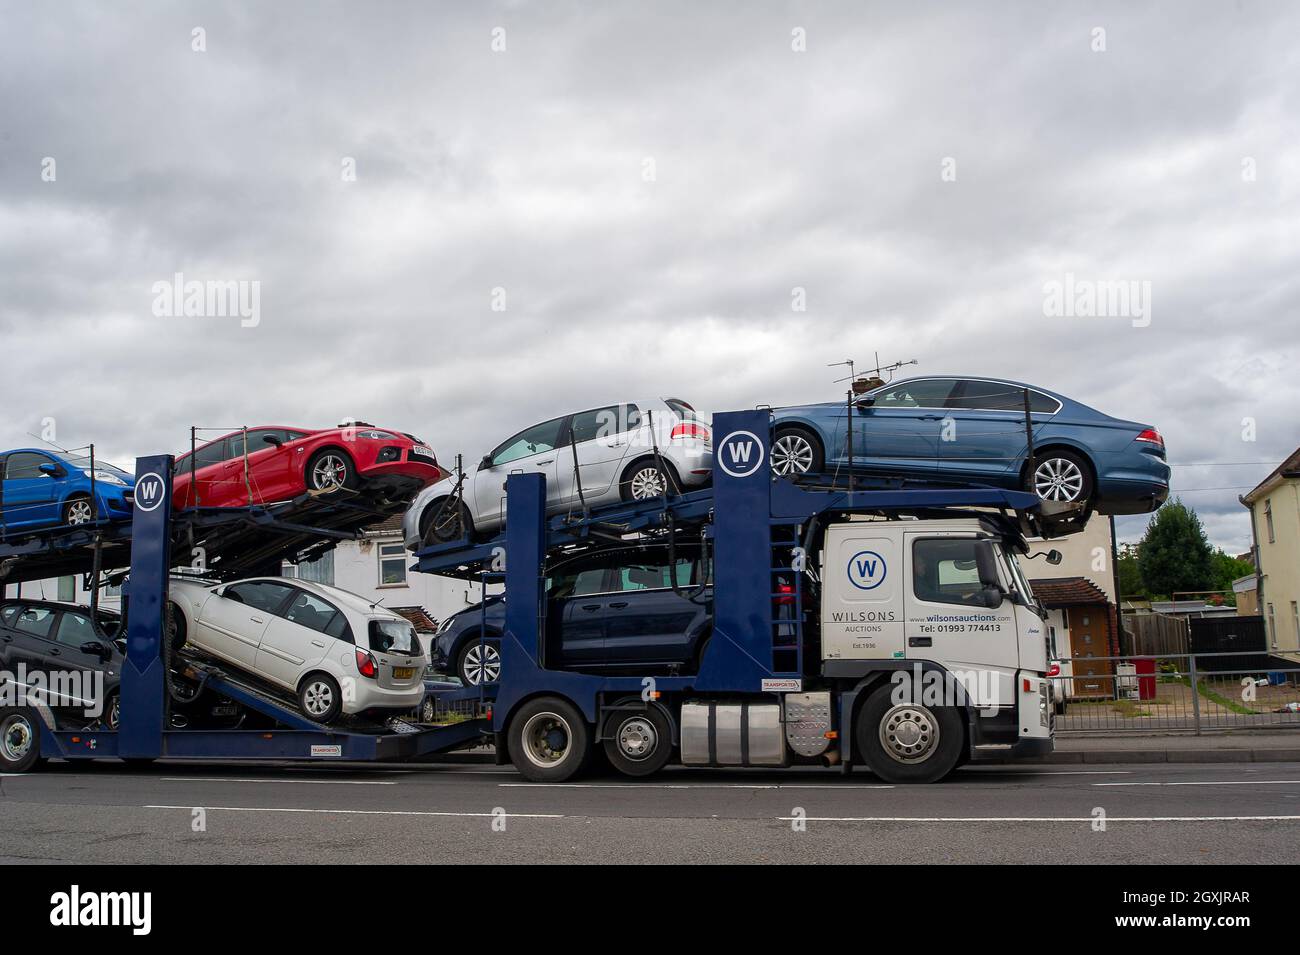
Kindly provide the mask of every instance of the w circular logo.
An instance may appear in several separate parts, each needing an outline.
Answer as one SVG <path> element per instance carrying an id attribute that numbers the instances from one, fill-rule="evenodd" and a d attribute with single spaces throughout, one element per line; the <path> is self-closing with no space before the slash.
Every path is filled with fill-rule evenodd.
<path id="1" fill-rule="evenodd" d="M 884 558 L 876 552 L 868 550 L 857 552 L 848 563 L 847 572 L 849 581 L 857 588 L 865 590 L 872 590 L 880 586 L 887 577 L 887 568 Z"/>
<path id="2" fill-rule="evenodd" d="M 163 479 L 158 473 L 149 472 L 138 479 L 134 491 L 134 505 L 139 510 L 147 512 L 155 510 L 164 500 L 166 491 L 166 485 Z"/>
<path id="3" fill-rule="evenodd" d="M 734 431 L 725 436 L 719 444 L 716 453 L 716 462 L 726 474 L 738 478 L 744 478 L 753 475 L 764 463 L 765 453 L 763 442 L 751 431 Z"/>

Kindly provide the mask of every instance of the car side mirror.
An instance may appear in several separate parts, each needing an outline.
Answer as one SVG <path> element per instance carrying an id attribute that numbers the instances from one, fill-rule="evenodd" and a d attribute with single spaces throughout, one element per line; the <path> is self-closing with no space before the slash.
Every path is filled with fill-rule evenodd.
<path id="1" fill-rule="evenodd" d="M 102 660 L 108 660 L 111 656 L 111 652 L 107 645 L 98 641 L 87 641 L 81 645 L 80 650 L 84 653 L 97 656 Z"/>
<path id="2" fill-rule="evenodd" d="M 282 447 L 284 442 L 276 436 L 267 434 L 263 436 L 262 440 L 267 444 L 272 445 L 277 448 Z"/>
<path id="3" fill-rule="evenodd" d="M 855 405 L 860 412 L 865 412 L 874 406 L 875 398 L 870 396 L 865 396 L 855 400 Z"/>
<path id="4" fill-rule="evenodd" d="M 63 476 L 65 472 L 59 465 L 52 463 L 39 464 L 39 471 L 48 476 L 54 478 L 58 478 Z"/>
<path id="5" fill-rule="evenodd" d="M 490 455 L 485 455 L 479 463 L 478 468 L 480 471 L 488 469 L 492 466 L 491 457 Z"/>

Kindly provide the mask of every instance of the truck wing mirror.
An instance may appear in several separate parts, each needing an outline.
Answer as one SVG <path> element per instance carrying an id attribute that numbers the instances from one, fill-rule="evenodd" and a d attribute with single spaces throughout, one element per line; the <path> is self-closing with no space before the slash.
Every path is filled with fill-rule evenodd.
<path id="1" fill-rule="evenodd" d="M 1000 587 L 990 586 L 985 586 L 981 592 L 982 600 L 985 607 L 991 610 L 1000 607 L 1005 597 L 1004 593 Z"/>
<path id="2" fill-rule="evenodd" d="M 478 468 L 480 471 L 488 469 L 492 466 L 491 455 L 485 455 L 479 463 Z"/>

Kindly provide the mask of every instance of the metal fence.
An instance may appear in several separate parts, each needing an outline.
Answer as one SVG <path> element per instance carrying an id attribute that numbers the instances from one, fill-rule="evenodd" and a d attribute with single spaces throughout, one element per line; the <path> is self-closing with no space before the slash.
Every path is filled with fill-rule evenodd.
<path id="1" fill-rule="evenodd" d="M 1059 735 L 1190 732 L 1300 728 L 1300 663 L 1264 653 L 1234 652 L 1115 657 L 1077 657 L 1059 659 L 1061 673 L 1051 679 L 1057 707 L 1056 730 Z"/>

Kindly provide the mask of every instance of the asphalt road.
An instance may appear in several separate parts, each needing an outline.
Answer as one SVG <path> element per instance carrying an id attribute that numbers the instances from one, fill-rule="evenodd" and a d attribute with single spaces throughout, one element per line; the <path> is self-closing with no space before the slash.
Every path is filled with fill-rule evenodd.
<path id="1" fill-rule="evenodd" d="M 181 862 L 426 863 L 486 862 L 765 863 L 800 862 L 1294 863 L 1300 860 L 1300 763 L 1083 767 L 967 768 L 940 785 L 889 788 L 862 771 L 847 777 L 828 770 L 730 771 L 669 770 L 644 783 L 606 775 L 559 786 L 530 785 L 510 769 L 483 764 L 326 767 L 157 764 L 142 773 L 108 762 L 97 765 L 55 764 L 31 775 L 0 777 L 0 861 L 87 863 Z M 1095 828 L 1098 810 L 1106 815 L 1105 831 Z"/>

